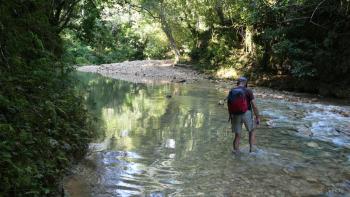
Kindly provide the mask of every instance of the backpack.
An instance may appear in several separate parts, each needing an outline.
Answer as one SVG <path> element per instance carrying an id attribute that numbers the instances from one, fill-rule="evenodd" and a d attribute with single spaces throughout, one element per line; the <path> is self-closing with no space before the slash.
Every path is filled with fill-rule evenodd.
<path id="1" fill-rule="evenodd" d="M 227 103 L 229 114 L 233 114 L 237 115 L 245 113 L 248 109 L 248 103 L 247 101 L 245 88 L 236 87 L 231 89 L 227 98 Z"/>

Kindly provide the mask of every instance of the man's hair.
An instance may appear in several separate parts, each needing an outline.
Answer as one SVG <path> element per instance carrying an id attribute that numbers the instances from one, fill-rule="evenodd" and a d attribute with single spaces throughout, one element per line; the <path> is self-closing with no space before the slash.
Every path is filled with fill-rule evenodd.
<path id="1" fill-rule="evenodd" d="M 242 82 L 237 82 L 237 86 L 241 85 L 245 85 L 243 86 L 247 87 L 247 82 L 245 81 L 240 81 Z"/>
<path id="2" fill-rule="evenodd" d="M 247 86 L 248 79 L 247 78 L 242 76 L 243 77 L 239 77 L 237 80 L 237 85 L 245 85 L 246 88 Z"/>

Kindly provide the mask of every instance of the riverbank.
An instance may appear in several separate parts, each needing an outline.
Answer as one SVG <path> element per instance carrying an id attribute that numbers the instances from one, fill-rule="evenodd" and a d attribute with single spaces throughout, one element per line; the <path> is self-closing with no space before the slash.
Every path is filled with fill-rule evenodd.
<path id="1" fill-rule="evenodd" d="M 234 81 L 227 78 L 227 75 L 223 74 L 226 78 L 220 80 L 219 76 L 214 76 L 200 72 L 194 69 L 189 65 L 180 64 L 176 65 L 173 64 L 172 60 L 141 60 L 139 61 L 127 61 L 118 63 L 95 65 L 90 65 L 82 66 L 77 68 L 78 71 L 96 73 L 109 77 L 136 83 L 156 84 L 173 83 L 191 83 L 200 80 L 207 80 L 211 83 L 215 83 L 217 87 L 223 91 L 227 91 L 235 85 Z M 270 88 L 254 86 L 254 84 L 265 84 L 261 82 L 253 82 L 255 83 L 250 85 L 255 92 L 256 97 L 267 99 L 282 99 L 293 102 L 314 103 L 337 103 L 341 105 L 350 105 L 350 101 L 343 99 L 338 99 L 326 98 L 321 95 L 306 93 L 300 93 L 287 91 L 275 90 Z"/>

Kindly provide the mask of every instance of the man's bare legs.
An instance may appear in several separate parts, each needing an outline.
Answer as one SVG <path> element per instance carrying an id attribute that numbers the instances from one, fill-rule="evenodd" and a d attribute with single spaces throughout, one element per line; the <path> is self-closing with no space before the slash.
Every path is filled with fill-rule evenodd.
<path id="1" fill-rule="evenodd" d="M 241 137 L 239 133 L 235 133 L 235 137 L 233 141 L 233 148 L 235 152 L 235 153 L 239 153 L 239 151 L 240 137 Z"/>
<path id="2" fill-rule="evenodd" d="M 239 148 L 241 135 L 237 133 L 235 133 L 235 136 L 233 142 L 233 148 L 235 152 L 235 153 L 239 153 Z M 249 151 L 251 152 L 253 151 L 253 147 L 256 143 L 256 139 L 255 132 L 254 130 L 250 132 L 249 133 L 249 143 L 250 147 Z"/>
<path id="3" fill-rule="evenodd" d="M 250 133 L 249 131 L 249 140 L 250 148 L 250 152 L 252 152 L 253 147 L 256 143 L 255 132 L 253 129 Z"/>

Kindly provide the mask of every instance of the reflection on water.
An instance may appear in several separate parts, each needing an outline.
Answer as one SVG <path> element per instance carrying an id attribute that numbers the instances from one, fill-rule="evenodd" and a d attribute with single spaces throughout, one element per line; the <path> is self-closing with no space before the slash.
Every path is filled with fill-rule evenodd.
<path id="1" fill-rule="evenodd" d="M 207 83 L 144 86 L 106 78 L 91 74 L 78 73 L 84 87 L 80 87 L 85 93 L 85 97 L 89 107 L 100 118 L 104 130 L 96 141 L 90 145 L 90 152 L 84 161 L 76 167 L 74 176 L 66 181 L 66 188 L 72 196 L 214 196 L 299 196 L 308 195 L 347 196 L 350 191 L 350 161 L 349 139 L 344 133 L 349 129 L 350 119 L 335 113 L 334 109 L 350 110 L 349 108 L 311 104 L 290 103 L 277 100 L 257 100 L 265 120 L 257 131 L 258 149 L 249 155 L 246 131 L 242 144 L 242 154 L 238 156 L 231 155 L 232 137 L 227 119 L 227 111 L 224 106 L 217 105 L 217 101 L 226 95 Z M 86 187 L 78 188 L 79 184 Z"/>

